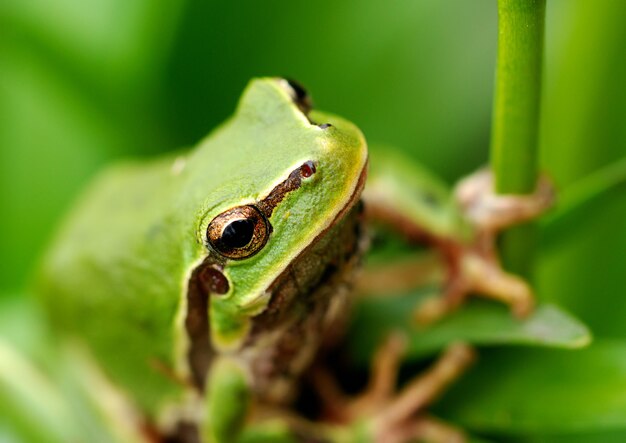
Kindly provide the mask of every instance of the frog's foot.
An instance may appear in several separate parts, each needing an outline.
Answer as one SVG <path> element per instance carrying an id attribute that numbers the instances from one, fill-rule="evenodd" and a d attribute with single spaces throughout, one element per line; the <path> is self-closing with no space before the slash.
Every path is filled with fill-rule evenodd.
<path id="1" fill-rule="evenodd" d="M 499 262 L 474 254 L 467 254 L 463 259 L 464 274 L 469 281 L 469 292 L 479 294 L 485 297 L 500 301 L 510 306 L 512 313 L 520 318 L 525 317 L 531 313 L 534 307 L 535 301 L 534 293 L 532 289 L 525 280 L 515 275 L 505 272 L 502 268 Z"/>
<path id="2" fill-rule="evenodd" d="M 554 199 L 554 190 L 548 179 L 543 177 L 539 180 L 536 190 L 533 195 L 497 195 L 492 191 L 493 183 L 492 174 L 487 170 L 482 170 L 460 181 L 455 190 L 455 195 L 467 220 L 474 226 L 475 238 L 468 244 L 459 244 L 455 242 L 442 243 L 441 248 L 447 258 L 449 270 L 442 297 L 429 299 L 418 308 L 415 316 L 419 324 L 429 324 L 441 318 L 461 305 L 471 292 L 482 296 L 500 301 L 508 305 L 516 316 L 523 317 L 530 313 L 534 305 L 534 295 L 532 290 L 524 280 L 503 270 L 500 263 L 495 247 L 496 238 L 499 231 L 512 225 L 533 219 L 550 207 Z"/>
<path id="3" fill-rule="evenodd" d="M 416 322 L 423 326 L 431 324 L 439 320 L 462 305 L 470 294 L 477 294 L 483 297 L 499 301 L 509 306 L 515 316 L 522 318 L 530 314 L 534 306 L 534 294 L 530 286 L 521 278 L 503 270 L 494 253 L 486 253 L 468 248 L 463 248 L 459 254 L 456 266 L 450 268 L 447 282 L 442 295 L 429 298 L 418 307 L 415 313 Z"/>
<path id="4" fill-rule="evenodd" d="M 493 189 L 493 177 L 491 172 L 485 168 L 459 181 L 455 189 L 455 197 L 461 207 L 466 218 L 476 227 L 479 232 L 487 232 L 494 233 L 512 225 L 527 221 L 537 217 L 550 207 L 554 200 L 554 189 L 550 181 L 544 175 L 539 179 L 535 192 L 528 195 L 515 195 L 511 194 L 501 195 L 496 194 Z"/>
<path id="5" fill-rule="evenodd" d="M 445 442 L 466 442 L 463 432 L 424 414 L 424 409 L 442 394 L 444 390 L 462 374 L 474 358 L 474 350 L 466 344 L 452 344 L 431 368 L 411 381 L 398 392 L 395 392 L 398 370 L 406 345 L 403 335 L 393 334 L 375 355 L 372 364 L 371 380 L 365 391 L 357 397 L 347 397 L 336 385 L 328 373 L 320 369 L 314 375 L 314 383 L 325 406 L 326 418 L 335 424 L 346 425 L 365 422 L 366 432 L 374 442 L 397 443 L 406 443 L 414 441 Z"/>

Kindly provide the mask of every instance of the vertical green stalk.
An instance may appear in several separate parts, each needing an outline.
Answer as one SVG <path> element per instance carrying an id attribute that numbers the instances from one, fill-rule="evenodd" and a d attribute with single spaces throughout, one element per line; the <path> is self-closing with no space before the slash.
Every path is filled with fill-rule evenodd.
<path id="1" fill-rule="evenodd" d="M 538 134 L 545 13 L 545 0 L 498 0 L 498 48 L 494 105 L 492 128 L 491 161 L 495 179 L 495 189 L 498 194 L 527 194 L 533 192 L 537 181 Z M 528 276 L 533 254 L 535 233 L 532 223 L 509 230 L 503 235 L 502 252 L 505 266 L 514 272 Z"/>

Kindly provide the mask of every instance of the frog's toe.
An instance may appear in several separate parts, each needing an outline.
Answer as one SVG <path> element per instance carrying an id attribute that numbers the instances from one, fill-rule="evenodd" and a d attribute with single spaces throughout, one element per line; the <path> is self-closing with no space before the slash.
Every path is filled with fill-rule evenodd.
<path id="1" fill-rule="evenodd" d="M 520 318 L 525 317 L 531 313 L 535 304 L 534 292 L 528 283 L 520 277 L 505 271 L 497 260 L 492 257 L 484 257 L 479 255 L 471 254 L 464 258 L 462 266 L 463 272 L 468 282 L 468 291 L 503 303 L 509 306 L 514 315 Z"/>
<path id="2" fill-rule="evenodd" d="M 439 296 L 431 297 L 426 299 L 418 305 L 414 312 L 413 317 L 416 323 L 420 327 L 425 327 L 435 323 L 446 316 L 450 312 L 452 308 L 447 298 Z"/>
<path id="3" fill-rule="evenodd" d="M 497 253 L 489 244 L 485 248 L 483 244 L 459 245 L 458 253 L 453 257 L 454 263 L 449 266 L 446 281 L 443 285 L 442 293 L 438 296 L 428 298 L 418 305 L 413 316 L 417 325 L 421 327 L 430 325 L 444 318 L 449 314 L 457 309 L 471 296 L 476 295 L 503 303 L 508 306 L 514 315 L 519 318 L 524 318 L 531 313 L 535 305 L 535 296 L 532 288 L 525 280 L 520 277 L 505 271 L 500 264 Z"/>

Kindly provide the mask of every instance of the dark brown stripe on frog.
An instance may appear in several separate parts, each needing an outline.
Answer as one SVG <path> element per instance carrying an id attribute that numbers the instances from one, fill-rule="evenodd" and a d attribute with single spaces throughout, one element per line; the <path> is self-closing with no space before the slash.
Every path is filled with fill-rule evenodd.
<path id="1" fill-rule="evenodd" d="M 301 173 L 302 165 L 291 172 L 286 180 L 282 182 L 273 189 L 266 198 L 260 201 L 256 204 L 257 208 L 264 214 L 267 219 L 270 218 L 274 210 L 285 197 L 287 193 L 297 190 L 302 185 L 302 177 Z"/>
<path id="2" fill-rule="evenodd" d="M 187 311 L 185 321 L 185 326 L 189 339 L 190 344 L 187 356 L 193 384 L 200 389 L 204 389 L 205 379 L 214 352 L 210 343 L 210 319 L 208 312 L 211 282 L 207 285 L 206 276 L 208 272 L 221 272 L 221 266 L 210 262 L 208 257 L 204 262 L 194 269 L 188 283 L 187 296 Z"/>

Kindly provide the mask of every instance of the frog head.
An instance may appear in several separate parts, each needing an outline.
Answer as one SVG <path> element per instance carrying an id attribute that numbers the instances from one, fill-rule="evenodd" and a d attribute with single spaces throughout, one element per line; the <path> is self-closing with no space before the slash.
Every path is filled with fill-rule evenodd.
<path id="1" fill-rule="evenodd" d="M 213 342 L 215 350 L 228 352 L 241 344 L 250 328 L 250 320 L 269 304 L 268 289 L 302 252 L 337 225 L 357 199 L 364 180 L 367 152 L 363 136 L 353 124 L 334 116 L 312 111 L 302 90 L 279 78 L 253 79 L 245 91 L 234 115 L 189 151 L 150 160 L 130 160 L 105 169 L 85 192 L 62 226 L 43 261 L 38 281 L 38 293 L 57 330 L 87 345 L 114 381 L 127 388 L 146 410 L 157 410 L 162 399 L 180 392 L 191 343 Z"/>
<path id="2" fill-rule="evenodd" d="M 210 294 L 210 332 L 214 346 L 222 350 L 235 349 L 246 336 L 250 325 L 249 319 L 263 311 L 271 299 L 270 286 L 301 254 L 339 223 L 357 201 L 364 183 L 367 160 L 366 144 L 359 130 L 352 124 L 336 116 L 311 110 L 309 98 L 301 87 L 284 79 L 269 78 L 251 81 L 244 93 L 233 118 L 204 141 L 187 160 L 187 194 L 204 192 L 196 219 L 196 239 L 201 248 L 200 265 L 195 268 L 199 281 L 194 283 Z"/>

